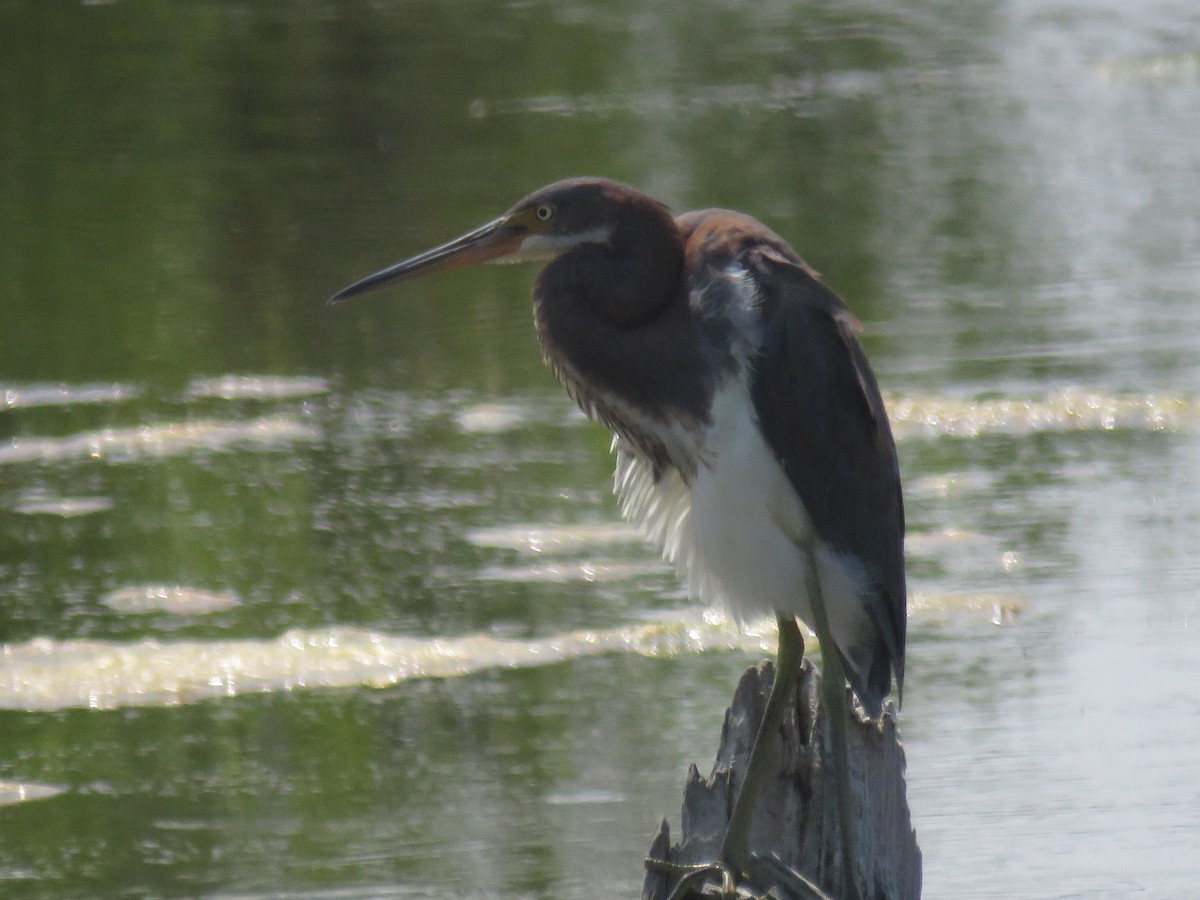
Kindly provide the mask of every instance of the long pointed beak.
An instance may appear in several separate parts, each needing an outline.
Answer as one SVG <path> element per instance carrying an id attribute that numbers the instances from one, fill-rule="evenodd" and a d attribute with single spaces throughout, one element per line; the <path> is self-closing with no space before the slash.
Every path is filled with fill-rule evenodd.
<path id="1" fill-rule="evenodd" d="M 392 282 L 408 280 L 463 266 L 500 259 L 518 251 L 525 235 L 523 229 L 510 225 L 503 216 L 447 243 L 424 252 L 355 281 L 330 297 L 328 303 L 332 305 Z"/>

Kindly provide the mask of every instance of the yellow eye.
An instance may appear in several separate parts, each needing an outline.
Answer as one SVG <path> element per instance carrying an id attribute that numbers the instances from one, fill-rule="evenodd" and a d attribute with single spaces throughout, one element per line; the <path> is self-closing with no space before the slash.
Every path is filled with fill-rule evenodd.
<path id="1" fill-rule="evenodd" d="M 548 205 L 541 205 L 536 208 L 535 214 L 538 220 L 545 222 L 549 220 L 553 217 L 554 211 L 552 207 Z"/>

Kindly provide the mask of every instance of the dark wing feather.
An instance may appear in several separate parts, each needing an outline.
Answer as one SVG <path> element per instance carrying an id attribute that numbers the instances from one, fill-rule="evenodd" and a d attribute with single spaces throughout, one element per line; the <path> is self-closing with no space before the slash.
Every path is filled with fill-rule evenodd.
<path id="1" fill-rule="evenodd" d="M 766 247 L 747 250 L 742 258 L 761 292 L 764 333 L 751 390 L 759 422 L 766 438 L 804 504 L 819 538 L 836 550 L 853 554 L 867 570 L 872 584 L 863 600 L 878 633 L 865 683 L 852 683 L 866 709 L 876 713 L 888 691 L 891 673 L 895 672 L 898 694 L 902 693 L 906 623 L 906 591 L 903 555 L 904 515 L 895 445 L 874 374 L 854 333 L 855 320 L 841 300 L 805 267 L 790 262 Z"/>

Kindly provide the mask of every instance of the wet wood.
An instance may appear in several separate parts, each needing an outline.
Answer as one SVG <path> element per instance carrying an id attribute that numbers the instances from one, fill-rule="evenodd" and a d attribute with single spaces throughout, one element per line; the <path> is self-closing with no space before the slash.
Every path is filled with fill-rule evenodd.
<path id="1" fill-rule="evenodd" d="M 749 847 L 758 860 L 748 880 L 738 882 L 739 896 L 790 898 L 854 896 L 843 883 L 837 788 L 830 759 L 830 729 L 824 705 L 819 702 L 819 675 L 808 659 L 804 660 L 779 733 L 773 737 L 775 769 L 766 779 L 752 819 Z M 855 801 L 852 816 L 858 895 L 866 900 L 910 900 L 921 893 L 921 855 L 912 826 L 906 796 L 904 754 L 890 710 L 876 721 L 866 720 L 851 702 L 847 724 L 850 778 Z M 685 784 L 679 843 L 671 845 L 669 825 L 664 819 L 649 851 L 642 900 L 666 900 L 686 870 L 680 867 L 708 864 L 719 857 L 720 845 L 775 673 L 771 663 L 766 662 L 744 673 L 728 710 L 712 774 L 705 780 L 693 764 Z M 704 896 L 698 883 L 685 896 Z"/>

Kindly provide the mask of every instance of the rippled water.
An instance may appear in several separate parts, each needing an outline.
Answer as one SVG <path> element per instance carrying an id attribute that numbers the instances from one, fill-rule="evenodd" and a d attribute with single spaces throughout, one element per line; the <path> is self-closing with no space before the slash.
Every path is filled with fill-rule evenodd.
<path id="1" fill-rule="evenodd" d="M 661 815 L 676 818 L 687 764 L 709 765 L 738 673 L 774 648 L 769 628 L 740 630 L 686 598 L 675 577 L 616 515 L 606 434 L 583 419 L 542 368 L 529 323 L 527 267 L 461 272 L 329 311 L 321 300 L 348 279 L 484 221 L 535 185 L 566 174 L 604 173 L 632 181 L 680 209 L 718 203 L 752 211 L 795 244 L 862 318 L 898 439 L 909 519 L 910 643 L 902 727 L 927 897 L 1189 896 L 1200 873 L 1200 780 L 1191 750 L 1200 738 L 1200 302 L 1199 14 L 1187 3 L 1009 3 L 978 10 L 947 4 L 658 8 L 637 3 L 253 8 L 219 3 L 160 14 L 128 2 L 0 8 L 0 28 L 20 51 L 0 55 L 1 179 L 0 328 L 0 896 L 593 896 L 596 882 L 634 896 L 645 849 Z"/>

